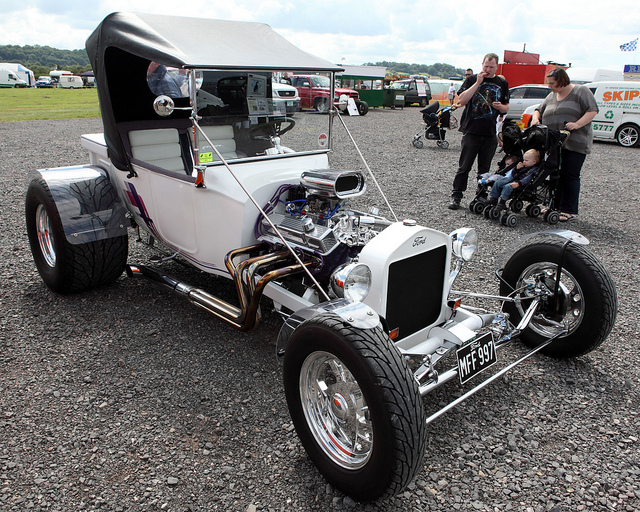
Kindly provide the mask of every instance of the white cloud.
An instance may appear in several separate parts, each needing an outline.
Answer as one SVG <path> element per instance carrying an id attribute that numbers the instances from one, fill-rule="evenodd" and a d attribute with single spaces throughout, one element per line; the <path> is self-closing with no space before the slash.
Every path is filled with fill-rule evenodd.
<path id="1" fill-rule="evenodd" d="M 19 11 L 13 12 L 0 16 L 0 44 L 33 45 L 50 46 L 63 49 L 76 49 L 84 47 L 84 42 L 90 33 L 89 30 L 72 26 L 67 16 L 44 12 L 32 7 Z"/>
<path id="2" fill-rule="evenodd" d="M 398 2 L 371 0 L 367 3 L 345 0 L 190 0 L 181 3 L 174 0 L 137 0 L 134 5 L 136 11 L 188 16 L 265 22 L 302 49 L 332 61 L 356 64 L 386 60 L 429 64 L 445 62 L 461 68 L 478 67 L 484 54 L 495 51 L 501 58 L 504 50 L 525 50 L 539 54 L 542 61 L 552 60 L 577 66 L 622 68 L 624 63 L 635 63 L 635 52 L 621 52 L 618 46 L 640 36 L 640 4 L 628 3 L 619 8 L 594 0 L 583 0 L 577 8 L 575 3 L 547 0 L 508 2 L 501 0 L 459 0 L 455 3 L 418 1 Z M 83 0 L 25 0 L 0 7 L 0 44 L 37 44 L 70 49 L 83 48 L 85 40 L 101 20 L 112 11 L 131 10 L 130 0 L 105 0 L 94 2 Z"/>

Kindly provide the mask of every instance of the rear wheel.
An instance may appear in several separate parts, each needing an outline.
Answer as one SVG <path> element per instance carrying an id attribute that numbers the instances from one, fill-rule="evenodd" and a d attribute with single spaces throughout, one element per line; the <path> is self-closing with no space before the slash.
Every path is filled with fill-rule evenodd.
<path id="1" fill-rule="evenodd" d="M 426 442 L 426 420 L 417 384 L 406 363 L 388 337 L 379 329 L 355 329 L 334 315 L 323 314 L 303 322 L 294 332 L 285 353 L 283 367 L 284 387 L 290 413 L 298 435 L 310 458 L 330 483 L 355 499 L 368 501 L 400 493 L 420 469 Z"/>
<path id="2" fill-rule="evenodd" d="M 328 98 L 316 98 L 314 105 L 315 110 L 321 113 L 326 113 L 328 112 L 330 107 Z"/>
<path id="3" fill-rule="evenodd" d="M 359 115 L 362 116 L 366 115 L 368 113 L 369 107 L 367 103 L 363 101 L 359 100 L 355 102 L 358 110 Z"/>
<path id="4" fill-rule="evenodd" d="M 537 217 L 541 214 L 542 210 L 541 206 L 538 204 L 532 204 L 528 207 L 529 211 L 528 215 L 532 217 Z"/>
<path id="5" fill-rule="evenodd" d="M 45 284 L 52 290 L 59 293 L 73 293 L 112 282 L 120 276 L 124 270 L 128 253 L 128 240 L 127 235 L 79 244 L 72 244 L 67 241 L 57 207 L 47 184 L 41 177 L 30 182 L 26 198 L 26 216 L 27 230 L 31 249 L 36 266 Z M 99 202 L 105 195 L 102 189 L 107 182 L 98 182 L 89 200 Z M 97 211 L 105 209 L 98 207 Z"/>
<path id="6" fill-rule="evenodd" d="M 542 290 L 542 300 L 528 328 L 519 336 L 526 345 L 533 347 L 562 332 L 566 328 L 568 332 L 542 350 L 546 355 L 562 358 L 575 357 L 592 351 L 604 341 L 612 329 L 617 314 L 617 297 L 613 281 L 606 270 L 593 254 L 583 247 L 570 242 L 565 248 L 566 241 L 558 239 L 544 243 L 534 242 L 519 249 L 509 260 L 504 268 L 500 290 L 502 295 L 514 294 L 522 300 L 516 303 L 506 302 L 503 309 L 511 315 L 511 321 L 517 325 L 535 296 Z M 557 294 L 556 287 L 558 264 L 562 261 L 562 268 Z"/>
<path id="7" fill-rule="evenodd" d="M 502 210 L 497 207 L 498 206 L 494 206 L 490 209 L 489 216 L 492 220 L 498 220 L 500 217 Z"/>
<path id="8" fill-rule="evenodd" d="M 631 124 L 625 124 L 619 128 L 616 135 L 616 139 L 619 144 L 625 147 L 634 147 L 638 145 L 640 141 L 640 129 L 637 125 Z"/>
<path id="9" fill-rule="evenodd" d="M 558 224 L 559 220 L 559 212 L 553 211 L 548 211 L 544 216 L 544 220 L 548 223 L 552 225 Z"/>
<path id="10" fill-rule="evenodd" d="M 501 215 L 500 220 L 501 224 L 508 227 L 514 227 L 517 225 L 518 221 L 517 215 L 514 214 L 507 211 L 506 211 Z"/>
<path id="11" fill-rule="evenodd" d="M 511 210 L 515 213 L 522 211 L 524 204 L 522 200 L 518 199 L 514 199 L 512 200 L 511 200 L 509 205 Z"/>
<path id="12" fill-rule="evenodd" d="M 419 99 L 419 103 L 420 107 L 424 107 L 426 106 L 428 101 L 426 97 L 422 97 Z"/>

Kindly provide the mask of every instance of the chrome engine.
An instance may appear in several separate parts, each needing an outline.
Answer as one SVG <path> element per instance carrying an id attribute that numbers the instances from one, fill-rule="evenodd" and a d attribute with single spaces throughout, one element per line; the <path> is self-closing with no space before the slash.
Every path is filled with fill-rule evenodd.
<path id="1" fill-rule="evenodd" d="M 351 210 L 350 199 L 364 193 L 366 187 L 364 176 L 360 171 L 316 170 L 303 172 L 299 186 L 291 186 L 281 187 L 264 209 L 271 222 L 275 225 L 287 242 L 297 247 L 312 251 L 322 256 L 329 255 L 340 243 L 350 247 L 362 247 L 391 223 L 377 214 L 375 208 L 366 213 Z M 256 228 L 257 239 L 276 244 L 280 243 L 280 239 L 266 220 L 262 219 Z"/>

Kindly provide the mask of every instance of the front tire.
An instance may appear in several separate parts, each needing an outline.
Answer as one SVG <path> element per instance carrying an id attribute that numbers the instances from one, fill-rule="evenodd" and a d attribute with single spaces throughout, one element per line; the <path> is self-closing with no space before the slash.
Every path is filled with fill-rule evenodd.
<path id="1" fill-rule="evenodd" d="M 515 290 L 523 303 L 505 303 L 504 310 L 511 315 L 511 321 L 517 325 L 538 288 L 546 293 L 528 328 L 519 336 L 526 345 L 534 347 L 563 330 L 558 324 L 566 324 L 569 331 L 541 351 L 551 357 L 568 358 L 583 355 L 597 348 L 608 336 L 615 321 L 617 310 L 617 296 L 613 281 L 606 270 L 593 254 L 584 247 L 571 243 L 567 245 L 562 256 L 565 240 L 552 240 L 545 243 L 533 242 L 519 249 L 509 260 L 504 268 L 500 289 L 501 295 L 509 295 Z M 562 258 L 563 268 L 557 297 L 552 296 L 556 286 L 557 267 Z"/>
<path id="2" fill-rule="evenodd" d="M 59 293 L 73 293 L 109 283 L 118 278 L 124 270 L 128 253 L 128 240 L 127 235 L 79 244 L 72 244 L 67 241 L 57 207 L 47 184 L 43 178 L 35 178 L 30 184 L 27 192 L 25 209 L 28 237 L 35 264 L 45 284 L 52 290 Z M 105 195 L 102 189 L 109 182 L 98 182 L 90 197 L 91 201 L 99 202 Z M 98 205 L 97 211 L 104 209 Z"/>
<path id="3" fill-rule="evenodd" d="M 379 329 L 357 330 L 332 314 L 323 314 L 306 321 L 296 328 L 285 353 L 283 365 L 284 387 L 290 413 L 298 435 L 311 460 L 330 483 L 358 501 L 369 501 L 398 494 L 406 487 L 421 468 L 426 441 L 426 420 L 417 384 L 406 363 L 388 337 Z"/>

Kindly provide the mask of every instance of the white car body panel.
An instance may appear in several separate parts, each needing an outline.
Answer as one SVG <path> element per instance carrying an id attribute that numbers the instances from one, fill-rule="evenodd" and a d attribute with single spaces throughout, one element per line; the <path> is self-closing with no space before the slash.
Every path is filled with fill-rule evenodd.
<path id="1" fill-rule="evenodd" d="M 236 181 L 225 167 L 219 164 L 208 167 L 205 173 L 205 187 L 197 188 L 194 184 L 179 177 L 162 174 L 134 165 L 137 177 L 129 179 L 126 172 L 116 169 L 109 162 L 102 134 L 84 135 L 81 142 L 91 155 L 91 163 L 107 169 L 118 192 L 125 202 L 132 206 L 132 195 L 141 198 L 142 202 L 133 208 L 138 224 L 144 227 L 201 269 L 226 274 L 224 258 L 230 250 L 255 244 L 254 228 L 259 212 Z M 304 170 L 329 168 L 327 152 L 270 158 L 264 158 L 260 165 L 260 171 L 256 172 L 255 161 L 235 162 L 231 164 L 234 173 L 260 205 L 266 204 L 281 185 L 296 182 Z"/>

